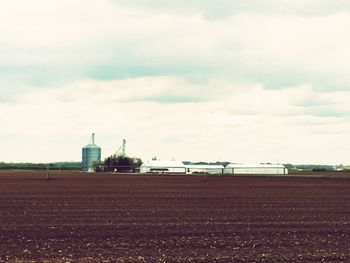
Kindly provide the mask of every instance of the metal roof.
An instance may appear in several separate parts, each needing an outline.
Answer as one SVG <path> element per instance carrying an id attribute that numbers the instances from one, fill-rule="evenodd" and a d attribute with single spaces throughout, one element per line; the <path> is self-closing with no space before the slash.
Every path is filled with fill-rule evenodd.
<path id="1" fill-rule="evenodd" d="M 225 167 L 228 168 L 285 168 L 284 165 L 280 164 L 229 164 Z"/>
<path id="2" fill-rule="evenodd" d="M 179 168 L 185 168 L 185 166 L 182 162 L 178 161 L 168 161 L 154 160 L 150 160 L 152 161 L 147 161 L 140 166 L 143 167 L 158 167 L 158 168 L 162 167 Z"/>
<path id="3" fill-rule="evenodd" d="M 218 165 L 202 164 L 189 164 L 184 166 L 189 169 L 222 169 L 225 167 L 222 165 Z"/>
<path id="4" fill-rule="evenodd" d="M 89 144 L 84 147 L 82 148 L 101 148 L 95 144 Z"/>

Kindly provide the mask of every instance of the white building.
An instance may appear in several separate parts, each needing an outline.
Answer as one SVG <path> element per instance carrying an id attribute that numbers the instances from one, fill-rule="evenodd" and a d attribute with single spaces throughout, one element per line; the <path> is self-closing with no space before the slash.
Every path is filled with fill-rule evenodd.
<path id="1" fill-rule="evenodd" d="M 220 165 L 199 164 L 198 164 L 187 164 L 189 165 L 185 165 L 187 175 L 188 174 L 197 174 L 195 173 L 201 174 L 199 173 L 208 174 L 222 174 L 224 171 L 224 166 Z"/>
<path id="2" fill-rule="evenodd" d="M 176 161 L 166 161 L 156 160 L 152 160 L 146 162 L 141 165 L 140 169 L 140 173 L 161 173 L 159 174 L 166 173 L 178 173 L 185 174 L 186 170 L 185 166 L 182 162 Z"/>
<path id="3" fill-rule="evenodd" d="M 283 166 L 284 165 L 278 164 L 255 164 L 251 165 L 243 164 L 229 164 L 225 167 L 224 172 L 226 174 L 260 174 L 275 175 L 279 175 L 288 174 L 288 169 Z"/>

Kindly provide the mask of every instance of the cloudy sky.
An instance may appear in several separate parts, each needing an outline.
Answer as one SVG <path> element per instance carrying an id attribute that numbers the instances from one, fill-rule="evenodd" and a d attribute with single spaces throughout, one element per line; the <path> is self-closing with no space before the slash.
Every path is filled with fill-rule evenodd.
<path id="1" fill-rule="evenodd" d="M 122 0 L 1 0 L 0 5 L 0 141 L 1 145 L 0 162 L 28 161 L 32 162 L 81 161 L 81 148 L 88 143 L 91 132 L 96 132 L 96 143 L 102 147 L 102 157 L 114 154 L 125 137 L 128 154 L 146 160 L 154 156 L 163 159 L 245 162 L 249 163 L 264 162 L 350 164 L 350 158 L 350 22 L 350 2 L 345 0 Z"/>

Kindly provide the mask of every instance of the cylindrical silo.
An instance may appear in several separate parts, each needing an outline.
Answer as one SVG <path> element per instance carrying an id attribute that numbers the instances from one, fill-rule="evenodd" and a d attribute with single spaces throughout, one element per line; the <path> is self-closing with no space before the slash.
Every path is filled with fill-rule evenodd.
<path id="1" fill-rule="evenodd" d="M 83 171 L 94 171 L 94 163 L 102 161 L 101 160 L 101 148 L 94 143 L 94 133 L 93 133 L 89 144 L 82 148 L 82 167 Z"/>

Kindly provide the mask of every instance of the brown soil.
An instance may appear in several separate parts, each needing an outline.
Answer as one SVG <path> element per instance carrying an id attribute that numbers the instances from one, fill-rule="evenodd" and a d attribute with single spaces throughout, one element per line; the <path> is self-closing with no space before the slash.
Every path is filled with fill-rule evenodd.
<path id="1" fill-rule="evenodd" d="M 47 180 L 44 172 L 0 172 L 0 262 L 289 262 L 350 262 L 350 179 L 339 178 L 267 177 L 207 176 L 159 176 L 83 174 L 54 174 Z"/>

